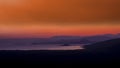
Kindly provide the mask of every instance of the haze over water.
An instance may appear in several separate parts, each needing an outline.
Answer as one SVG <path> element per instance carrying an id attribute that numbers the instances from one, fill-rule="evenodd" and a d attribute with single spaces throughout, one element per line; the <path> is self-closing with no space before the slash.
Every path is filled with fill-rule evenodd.
<path id="1" fill-rule="evenodd" d="M 69 46 L 61 46 L 61 44 L 50 44 L 46 45 L 48 44 L 44 44 L 42 45 L 23 45 L 25 46 L 21 45 L 23 46 L 18 45 L 20 46 L 14 45 L 10 45 L 6 47 L 1 47 L 0 50 L 72 50 L 83 49 L 82 46 L 82 44 L 76 44 Z"/>

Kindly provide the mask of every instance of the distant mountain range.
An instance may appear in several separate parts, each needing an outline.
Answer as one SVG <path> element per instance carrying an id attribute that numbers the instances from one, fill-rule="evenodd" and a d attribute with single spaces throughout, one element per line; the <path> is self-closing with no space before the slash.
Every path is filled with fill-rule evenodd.
<path id="1" fill-rule="evenodd" d="M 120 38 L 120 34 L 105 34 L 103 35 L 88 36 L 83 36 L 85 37 L 81 36 L 56 36 L 49 38 L 50 41 L 54 43 L 64 43 L 77 44 L 89 44 L 103 41 L 107 40 L 112 39 Z"/>
<path id="2" fill-rule="evenodd" d="M 91 44 L 99 42 L 108 40 L 113 39 L 120 38 L 120 34 L 104 34 L 106 35 L 102 35 L 88 36 L 83 36 L 85 37 L 81 36 L 56 36 L 48 38 L 30 38 L 16 39 L 5 39 L 1 38 L 0 41 L 0 45 L 14 45 L 12 44 L 17 45 L 32 45 L 47 44 Z"/>

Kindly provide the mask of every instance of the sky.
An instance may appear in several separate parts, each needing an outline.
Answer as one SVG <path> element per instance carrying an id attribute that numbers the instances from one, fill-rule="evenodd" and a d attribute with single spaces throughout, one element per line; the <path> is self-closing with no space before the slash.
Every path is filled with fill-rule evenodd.
<path id="1" fill-rule="evenodd" d="M 0 0 L 0 36 L 3 37 L 46 37 L 60 35 L 78 35 L 76 36 L 83 35 L 90 35 L 105 34 L 109 34 L 107 33 L 113 34 L 120 33 L 120 8 L 119 10 L 120 4 L 120 0 Z"/>

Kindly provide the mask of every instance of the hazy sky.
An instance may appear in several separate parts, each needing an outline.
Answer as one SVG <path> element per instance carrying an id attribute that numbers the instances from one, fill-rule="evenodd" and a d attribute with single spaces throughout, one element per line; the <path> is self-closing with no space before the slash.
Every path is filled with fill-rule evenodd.
<path id="1" fill-rule="evenodd" d="M 120 0 L 0 0 L 0 36 L 9 36 L 13 37 L 18 36 L 23 37 L 28 36 L 34 36 L 39 37 L 37 36 L 42 36 L 47 37 L 45 36 L 62 35 L 89 35 L 98 34 L 115 33 L 119 33 L 120 31 L 120 8 Z"/>

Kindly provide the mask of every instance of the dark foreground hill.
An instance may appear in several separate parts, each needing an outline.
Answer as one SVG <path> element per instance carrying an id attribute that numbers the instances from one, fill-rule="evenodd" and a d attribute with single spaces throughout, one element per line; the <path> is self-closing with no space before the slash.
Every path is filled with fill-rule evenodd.
<path id="1" fill-rule="evenodd" d="M 15 62 L 30 63 L 57 63 L 61 64 L 62 63 L 88 63 L 88 64 L 92 63 L 96 64 L 94 63 L 115 63 L 116 61 L 120 62 L 120 39 L 112 39 L 114 40 L 110 40 L 94 44 L 92 45 L 88 45 L 84 47 L 87 49 L 83 50 L 76 50 L 64 51 L 66 50 L 62 51 L 52 51 L 46 50 L 42 51 L 38 50 L 40 51 L 0 51 L 0 62 Z"/>
<path id="2" fill-rule="evenodd" d="M 101 42 L 96 43 L 91 45 L 88 45 L 84 46 L 85 49 L 92 52 L 97 52 L 95 53 L 100 52 L 105 52 L 103 53 L 107 52 L 111 53 L 109 52 L 119 52 L 120 54 L 120 38 L 117 39 L 114 39 Z"/>

